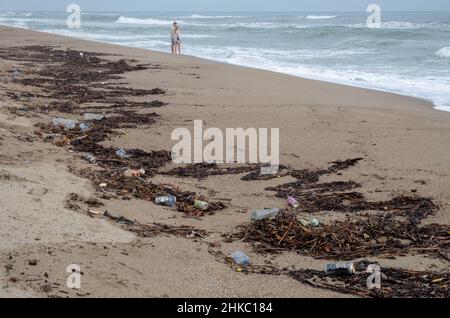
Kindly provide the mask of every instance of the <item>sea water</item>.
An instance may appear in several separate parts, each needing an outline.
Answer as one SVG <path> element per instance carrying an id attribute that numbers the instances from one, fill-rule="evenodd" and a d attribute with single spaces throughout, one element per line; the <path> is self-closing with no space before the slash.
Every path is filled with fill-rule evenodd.
<path id="1" fill-rule="evenodd" d="M 173 21 L 178 21 L 181 27 L 184 54 L 240 65 L 259 68 L 304 77 L 393 92 L 428 99 L 440 110 L 450 111 L 450 12 L 382 12 L 381 28 L 368 28 L 366 24 L 368 12 L 344 12 L 238 13 L 158 13 L 82 12 L 80 29 L 68 29 L 66 23 L 68 12 L 0 12 L 0 24 L 37 30 L 85 39 L 105 42 L 166 52 L 170 50 L 169 30 Z"/>

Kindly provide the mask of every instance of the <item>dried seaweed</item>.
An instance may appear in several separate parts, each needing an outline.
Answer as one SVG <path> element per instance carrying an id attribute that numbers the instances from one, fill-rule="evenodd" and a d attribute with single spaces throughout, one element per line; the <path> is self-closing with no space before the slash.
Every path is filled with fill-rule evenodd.
<path id="1" fill-rule="evenodd" d="M 447 253 L 450 247 L 450 226 L 434 224 L 420 227 L 408 221 L 400 221 L 391 215 L 367 215 L 354 219 L 348 218 L 344 221 L 336 221 L 329 225 L 322 225 L 318 227 L 306 227 L 299 221 L 295 215 L 287 211 L 283 211 L 278 217 L 273 220 L 257 221 L 241 227 L 239 232 L 226 235 L 229 240 L 241 240 L 252 243 L 257 252 L 270 252 L 291 251 L 321 259 L 331 259 L 350 260 L 368 256 L 390 256 L 418 252 L 440 257 L 442 253 Z"/>
<path id="2" fill-rule="evenodd" d="M 384 298 L 450 298 L 450 292 L 449 286 L 450 282 L 450 273 L 446 272 L 417 271 L 389 268 L 381 268 L 381 289 L 375 288 L 369 289 L 367 286 L 367 280 L 370 274 L 362 270 L 355 275 L 328 276 L 322 271 L 306 270 L 292 271 L 287 275 L 301 282 L 318 288 L 330 290 L 346 294 L 352 294 L 363 297 Z M 362 261 L 354 265 L 364 270 L 370 262 L 366 261 Z"/>
<path id="3" fill-rule="evenodd" d="M 219 175 L 228 175 L 239 174 L 259 169 L 261 167 L 258 165 L 253 165 L 237 166 L 229 167 L 222 165 L 218 165 L 215 163 L 199 163 L 182 167 L 178 167 L 171 170 L 162 174 L 166 175 L 175 176 L 184 178 L 189 177 L 194 178 L 199 180 L 204 179 L 210 176 Z"/>

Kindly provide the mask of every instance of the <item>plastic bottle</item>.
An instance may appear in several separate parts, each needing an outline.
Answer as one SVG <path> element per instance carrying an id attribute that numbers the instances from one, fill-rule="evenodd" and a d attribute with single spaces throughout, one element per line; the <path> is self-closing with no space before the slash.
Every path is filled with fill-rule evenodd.
<path id="1" fill-rule="evenodd" d="M 281 209 L 276 208 L 272 208 L 270 209 L 266 209 L 256 210 L 251 213 L 251 219 L 252 221 L 256 221 L 274 218 L 279 214 L 280 210 Z"/>
<path id="2" fill-rule="evenodd" d="M 80 127 L 80 131 L 82 132 L 86 132 L 90 130 L 90 125 L 83 123 L 82 123 L 78 126 Z"/>
<path id="3" fill-rule="evenodd" d="M 231 258 L 232 258 L 236 265 L 245 267 L 250 265 L 251 262 L 250 261 L 249 257 L 243 252 L 239 251 L 235 251 L 235 252 L 231 254 Z"/>
<path id="4" fill-rule="evenodd" d="M 166 196 L 159 196 L 155 198 L 155 203 L 159 205 L 163 205 L 171 207 L 175 206 L 176 202 L 176 197 L 172 195 L 168 195 Z"/>
<path id="5" fill-rule="evenodd" d="M 70 130 L 75 128 L 78 122 L 76 120 L 61 118 L 54 118 L 52 122 L 54 126 L 63 126 L 66 130 Z"/>

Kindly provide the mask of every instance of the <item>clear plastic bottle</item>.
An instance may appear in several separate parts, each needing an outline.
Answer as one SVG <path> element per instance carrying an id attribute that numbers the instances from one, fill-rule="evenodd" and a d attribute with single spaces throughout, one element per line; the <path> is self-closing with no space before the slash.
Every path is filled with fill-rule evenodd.
<path id="1" fill-rule="evenodd" d="M 251 219 L 252 221 L 256 221 L 274 218 L 279 214 L 280 210 L 281 209 L 276 208 L 272 208 L 270 209 L 266 209 L 256 210 L 251 213 Z"/>

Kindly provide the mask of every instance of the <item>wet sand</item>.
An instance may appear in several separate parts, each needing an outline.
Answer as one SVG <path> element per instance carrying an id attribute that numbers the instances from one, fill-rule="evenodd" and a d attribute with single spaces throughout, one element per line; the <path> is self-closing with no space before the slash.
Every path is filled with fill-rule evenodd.
<path id="1" fill-rule="evenodd" d="M 12 77 L 13 68 L 37 70 L 44 65 L 0 59 L 2 79 L 0 83 L 0 209 L 2 213 L 0 223 L 1 243 L 0 296 L 77 297 L 345 297 L 350 295 L 310 287 L 283 275 L 277 276 L 238 273 L 222 262 L 216 260 L 208 251 L 212 244 L 226 255 L 238 249 L 246 251 L 255 264 L 271 264 L 278 267 L 321 269 L 327 261 L 286 252 L 274 255 L 257 254 L 247 242 L 223 242 L 221 235 L 236 230 L 237 226 L 247 223 L 251 209 L 284 205 L 284 201 L 265 188 L 294 180 L 289 176 L 266 181 L 244 182 L 240 179 L 244 174 L 207 177 L 203 180 L 157 174 L 151 179 L 154 184 L 165 184 L 202 194 L 215 201 L 226 199 L 228 207 L 211 215 L 193 218 L 144 200 L 100 199 L 105 206 L 97 208 L 146 224 L 160 223 L 176 226 L 188 225 L 211 232 L 206 239 L 164 235 L 148 238 L 139 236 L 107 218 L 93 217 L 84 212 L 68 209 L 66 200 L 71 192 L 87 197 L 98 197 L 95 184 L 68 171 L 89 166 L 78 154 L 44 141 L 34 133 L 38 122 L 48 123 L 59 113 L 39 114 L 20 110 L 26 105 L 41 102 L 33 97 L 14 99 L 7 92 L 40 94 L 41 88 L 19 85 Z M 297 169 L 320 169 L 329 166 L 329 162 L 359 157 L 365 158 L 351 169 L 343 171 L 339 176 L 325 176 L 321 181 L 354 180 L 361 184 L 361 192 L 371 200 L 387 200 L 397 195 L 416 193 L 424 197 L 431 197 L 441 207 L 437 213 L 423 220 L 423 224 L 439 223 L 450 225 L 450 179 L 450 113 L 435 111 L 429 102 L 409 97 L 298 78 L 276 73 L 222 64 L 186 56 L 178 56 L 74 39 L 19 29 L 0 27 L 0 48 L 36 45 L 51 45 L 63 49 L 106 53 L 109 60 L 134 59 L 137 64 L 152 64 L 152 68 L 121 74 L 127 87 L 137 89 L 161 88 L 168 92 L 163 96 L 138 98 L 149 102 L 157 98 L 168 105 L 150 109 L 160 115 L 154 124 L 122 130 L 122 134 L 100 143 L 105 146 L 141 149 L 145 151 L 170 151 L 173 144 L 169 136 L 175 127 L 193 128 L 193 120 L 203 120 L 207 126 L 220 128 L 279 127 L 281 163 Z M 402 256 L 393 260 L 370 258 L 386 265 L 419 270 L 448 269 L 448 263 L 440 259 L 432 259 L 421 256 Z M 79 264 L 83 273 L 81 290 L 71 290 L 66 287 L 66 267 L 71 264 Z M 316 217 L 327 219 L 330 213 L 323 210 Z"/>

